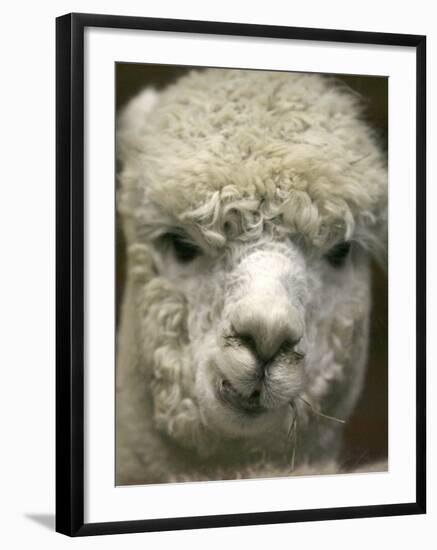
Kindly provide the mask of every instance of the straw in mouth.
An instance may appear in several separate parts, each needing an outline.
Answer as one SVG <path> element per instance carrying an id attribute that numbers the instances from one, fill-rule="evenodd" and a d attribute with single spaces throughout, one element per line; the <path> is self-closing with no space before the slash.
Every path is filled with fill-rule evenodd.
<path id="1" fill-rule="evenodd" d="M 288 432 L 287 443 L 293 443 L 293 446 L 291 460 L 291 471 L 294 471 L 295 467 L 295 460 L 297 445 L 298 423 L 298 409 L 294 401 L 289 402 L 293 417 Z M 323 413 L 319 411 L 308 401 L 302 397 L 298 397 L 311 411 L 315 415 L 321 418 L 340 423 L 345 425 L 346 421 Z"/>

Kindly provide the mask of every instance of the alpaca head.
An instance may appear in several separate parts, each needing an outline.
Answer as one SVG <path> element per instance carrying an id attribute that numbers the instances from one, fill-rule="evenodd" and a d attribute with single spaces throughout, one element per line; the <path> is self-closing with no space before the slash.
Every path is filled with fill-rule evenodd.
<path id="1" fill-rule="evenodd" d="M 331 80 L 315 75 L 215 69 L 188 75 L 162 93 L 146 90 L 131 102 L 119 118 L 118 151 L 121 163 L 119 205 L 127 240 L 130 280 L 134 289 L 137 333 L 145 384 L 152 390 L 156 426 L 184 445 L 204 448 L 221 439 L 261 439 L 268 434 L 283 433 L 290 425 L 290 405 L 303 396 L 327 404 L 342 416 L 348 415 L 358 395 L 366 356 L 369 307 L 369 255 L 383 255 L 386 225 L 386 174 L 383 158 L 360 114 L 357 98 Z"/>

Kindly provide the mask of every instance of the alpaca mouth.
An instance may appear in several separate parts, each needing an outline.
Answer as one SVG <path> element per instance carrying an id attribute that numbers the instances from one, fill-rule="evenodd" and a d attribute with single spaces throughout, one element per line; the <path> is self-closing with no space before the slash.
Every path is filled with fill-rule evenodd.
<path id="1" fill-rule="evenodd" d="M 232 385 L 228 380 L 224 379 L 219 383 L 218 394 L 220 400 L 240 412 L 243 412 L 250 415 L 258 415 L 267 411 L 267 408 L 260 404 L 260 391 L 256 390 L 248 397 L 243 395 L 237 390 Z"/>

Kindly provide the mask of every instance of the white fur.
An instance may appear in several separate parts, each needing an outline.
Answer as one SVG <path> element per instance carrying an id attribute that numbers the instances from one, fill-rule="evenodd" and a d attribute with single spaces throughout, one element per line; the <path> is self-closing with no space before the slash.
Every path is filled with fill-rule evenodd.
<path id="1" fill-rule="evenodd" d="M 362 118 L 358 98 L 330 79 L 314 75 L 216 69 L 191 73 L 160 94 L 147 89 L 129 104 L 118 121 L 117 148 L 121 163 L 119 203 L 128 247 L 128 279 L 123 301 L 117 347 L 117 482 L 138 483 L 290 474 L 290 428 L 297 410 L 299 443 L 295 446 L 296 472 L 323 470 L 336 459 L 341 443 L 341 425 L 315 416 L 306 402 L 326 414 L 348 420 L 361 390 L 367 354 L 370 303 L 369 254 L 383 261 L 386 246 L 387 178 L 384 158 Z M 165 243 L 166 233 L 183 232 L 202 252 L 190 262 L 180 263 Z M 223 380 L 244 400 L 257 393 L 263 414 L 245 415 L 224 399 Z M 340 269 L 330 266 L 325 255 L 338 241 L 354 241 L 350 257 Z"/>

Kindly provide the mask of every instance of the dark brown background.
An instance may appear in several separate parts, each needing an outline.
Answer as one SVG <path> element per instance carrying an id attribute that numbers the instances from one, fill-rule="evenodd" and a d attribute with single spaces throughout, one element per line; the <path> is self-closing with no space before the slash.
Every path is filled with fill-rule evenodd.
<path id="1" fill-rule="evenodd" d="M 346 435 L 342 458 L 344 466 L 352 467 L 356 464 L 372 460 L 386 459 L 388 450 L 388 301 L 387 275 L 380 267 L 372 265 L 373 283 L 373 304 L 368 368 L 365 387 L 354 414 L 346 426 Z M 193 67 L 178 66 L 117 63 L 116 68 L 116 106 L 117 110 L 142 89 L 147 86 L 152 86 L 158 90 L 173 82 Z M 388 78 L 383 77 L 337 75 L 339 79 L 361 94 L 366 104 L 368 121 L 376 131 L 382 148 L 387 151 Z M 117 258 L 116 275 L 117 297 L 117 311 L 124 284 L 125 274 L 125 246 L 123 236 L 117 222 Z"/>

